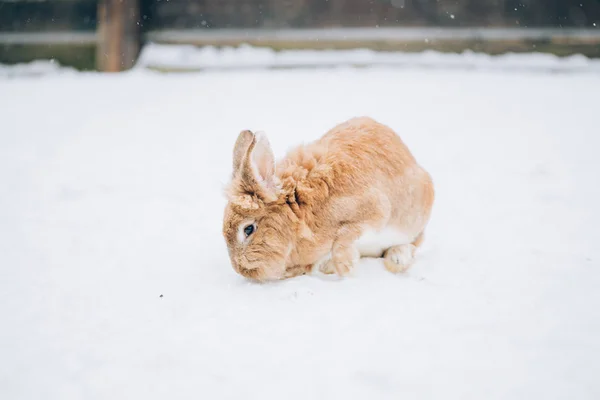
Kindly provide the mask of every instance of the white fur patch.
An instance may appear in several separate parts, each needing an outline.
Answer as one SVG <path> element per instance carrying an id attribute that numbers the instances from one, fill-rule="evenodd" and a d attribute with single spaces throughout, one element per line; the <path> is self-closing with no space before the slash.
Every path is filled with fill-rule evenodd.
<path id="1" fill-rule="evenodd" d="M 394 246 L 411 243 L 414 238 L 399 230 L 387 227 L 380 230 L 367 229 L 359 239 L 355 242 L 355 246 L 363 257 L 380 257 L 384 251 Z"/>

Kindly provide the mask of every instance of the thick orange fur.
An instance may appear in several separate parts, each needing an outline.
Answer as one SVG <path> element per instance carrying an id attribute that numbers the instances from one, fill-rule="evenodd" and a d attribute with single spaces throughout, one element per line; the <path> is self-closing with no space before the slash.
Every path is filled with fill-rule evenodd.
<path id="1" fill-rule="evenodd" d="M 393 273 L 407 269 L 415 250 L 422 242 L 434 200 L 434 190 L 430 175 L 420 167 L 400 138 L 390 128 L 366 117 L 352 119 L 333 128 L 317 141 L 293 150 L 276 165 L 267 139 L 244 130 L 239 136 L 234 149 L 233 173 L 227 194 L 229 199 L 224 216 L 223 232 L 234 269 L 243 276 L 260 281 L 288 278 L 310 272 L 317 263 L 324 273 L 337 272 L 340 276 L 350 273 L 359 255 L 354 243 L 368 230 L 375 231 L 389 228 L 402 232 L 408 239 L 408 243 L 399 243 L 376 255 L 384 258 L 384 266 Z M 244 226 L 255 225 L 255 232 L 248 236 L 243 233 Z"/>

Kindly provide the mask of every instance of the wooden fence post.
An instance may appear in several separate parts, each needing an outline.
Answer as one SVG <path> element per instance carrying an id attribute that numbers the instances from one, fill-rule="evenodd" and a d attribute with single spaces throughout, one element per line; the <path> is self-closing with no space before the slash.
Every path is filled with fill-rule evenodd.
<path id="1" fill-rule="evenodd" d="M 96 62 L 98 70 L 106 72 L 117 72 L 127 70 L 134 66 L 140 51 L 140 35 L 139 30 L 140 0 L 98 0 L 98 15 L 97 34 L 98 40 L 96 58 Z"/>

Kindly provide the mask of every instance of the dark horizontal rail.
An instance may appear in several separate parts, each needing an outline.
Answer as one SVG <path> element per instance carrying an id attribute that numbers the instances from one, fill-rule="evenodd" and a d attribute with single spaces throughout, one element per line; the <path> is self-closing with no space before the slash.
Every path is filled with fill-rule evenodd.
<path id="1" fill-rule="evenodd" d="M 283 29 L 279 30 L 257 29 L 240 30 L 234 29 L 163 30 L 151 31 L 145 35 L 149 41 L 164 42 L 192 43 L 196 41 L 265 40 L 306 41 L 314 40 L 343 41 L 400 40 L 404 41 L 445 40 L 480 40 L 487 41 L 510 40 L 565 40 L 600 41 L 600 29 L 567 29 L 503 28 L 331 28 L 327 29 Z"/>
<path id="2" fill-rule="evenodd" d="M 97 36 L 95 32 L 53 32 L 31 33 L 14 33 L 0 32 L 0 44 L 9 45 L 63 45 L 86 44 L 95 44 L 97 41 Z"/>

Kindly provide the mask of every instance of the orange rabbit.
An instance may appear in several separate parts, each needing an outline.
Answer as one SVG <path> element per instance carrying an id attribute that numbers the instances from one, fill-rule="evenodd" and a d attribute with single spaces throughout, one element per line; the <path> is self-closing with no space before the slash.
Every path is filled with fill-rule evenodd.
<path id="1" fill-rule="evenodd" d="M 398 135 L 388 127 L 370 118 L 363 117 L 352 119 L 333 128 L 317 141 L 292 151 L 276 165 L 270 145 L 265 136 L 246 131 L 240 133 L 233 151 L 233 175 L 227 191 L 228 202 L 224 215 L 223 231 L 233 268 L 243 276 L 260 281 L 284 279 L 311 272 L 314 267 L 325 273 L 336 273 L 342 276 L 350 273 L 360 257 L 383 257 L 385 267 L 392 272 L 404 272 L 413 262 L 416 248 L 422 243 L 425 228 L 429 220 L 434 200 L 434 190 L 431 177 L 416 161 Z"/>

